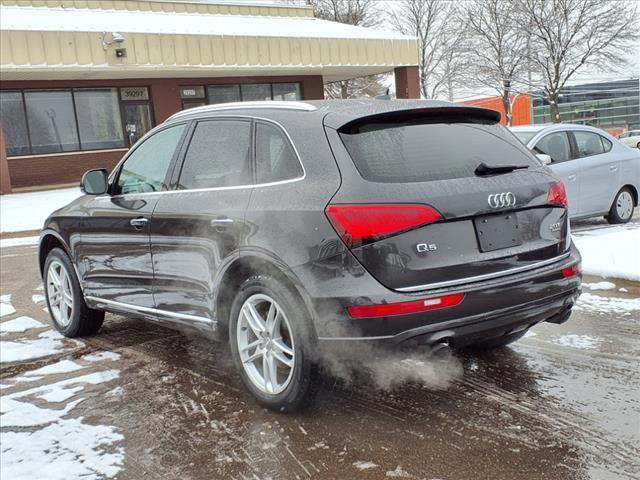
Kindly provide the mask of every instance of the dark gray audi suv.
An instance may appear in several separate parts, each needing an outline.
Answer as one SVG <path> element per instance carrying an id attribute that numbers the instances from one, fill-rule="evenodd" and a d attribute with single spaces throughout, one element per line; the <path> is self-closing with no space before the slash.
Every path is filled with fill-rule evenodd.
<path id="1" fill-rule="evenodd" d="M 571 242 L 564 185 L 500 124 L 497 112 L 436 101 L 374 101 L 265 102 L 212 105 L 178 112 L 139 141 L 109 175 L 105 170 L 89 170 L 81 180 L 85 195 L 49 216 L 41 236 L 39 257 L 48 305 L 55 327 L 68 337 L 97 333 L 107 311 L 209 332 L 216 329 L 228 333 L 232 355 L 245 385 L 262 405 L 284 411 L 304 405 L 315 389 L 319 353 L 327 346 L 348 345 L 349 350 L 372 344 L 396 348 L 447 344 L 450 348 L 503 346 L 517 339 L 538 322 L 565 322 L 580 291 L 580 255 Z"/>

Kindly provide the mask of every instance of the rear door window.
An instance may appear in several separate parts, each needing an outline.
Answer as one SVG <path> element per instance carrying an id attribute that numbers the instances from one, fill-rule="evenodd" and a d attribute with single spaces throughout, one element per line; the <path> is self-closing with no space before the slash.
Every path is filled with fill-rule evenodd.
<path id="1" fill-rule="evenodd" d="M 356 132 L 341 132 L 340 135 L 361 176 L 368 181 L 391 183 L 420 182 L 467 177 L 473 177 L 475 169 L 483 162 L 492 165 L 522 165 L 535 166 L 539 164 L 522 144 L 499 124 L 493 123 L 396 123 L 361 125 Z"/>
<path id="2" fill-rule="evenodd" d="M 301 177 L 303 173 L 300 163 L 292 146 L 282 130 L 274 125 L 263 123 L 256 123 L 256 138 L 255 142 L 256 156 L 256 165 L 257 183 L 261 184 L 287 180 Z"/>
<path id="3" fill-rule="evenodd" d="M 188 146 L 178 184 L 179 189 L 219 188 L 224 187 L 248 185 L 252 184 L 251 173 L 251 122 L 247 120 L 209 120 L 198 122 Z"/>
<path id="4" fill-rule="evenodd" d="M 571 158 L 571 152 L 570 143 L 566 132 L 555 132 L 545 136 L 538 141 L 534 148 L 534 152 L 549 155 L 554 163 L 558 163 L 570 160 Z"/>
<path id="5" fill-rule="evenodd" d="M 581 158 L 601 154 L 605 152 L 601 139 L 602 137 L 595 133 L 583 131 L 573 131 L 573 136 L 574 136 L 577 148 L 577 158 Z"/>

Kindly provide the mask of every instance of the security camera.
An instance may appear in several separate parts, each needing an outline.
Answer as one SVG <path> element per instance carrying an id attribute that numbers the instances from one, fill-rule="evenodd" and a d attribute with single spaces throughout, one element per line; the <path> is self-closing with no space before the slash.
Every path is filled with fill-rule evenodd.
<path id="1" fill-rule="evenodd" d="M 124 42 L 125 41 L 125 37 L 121 34 L 117 32 L 114 32 L 110 35 L 112 35 L 112 42 L 115 43 L 120 44 Z"/>
<path id="2" fill-rule="evenodd" d="M 106 51 L 109 46 L 116 44 L 121 44 L 125 41 L 125 37 L 121 34 L 117 32 L 108 33 L 104 31 L 101 36 L 103 49 Z M 107 40 L 107 36 L 111 36 L 111 40 Z"/>

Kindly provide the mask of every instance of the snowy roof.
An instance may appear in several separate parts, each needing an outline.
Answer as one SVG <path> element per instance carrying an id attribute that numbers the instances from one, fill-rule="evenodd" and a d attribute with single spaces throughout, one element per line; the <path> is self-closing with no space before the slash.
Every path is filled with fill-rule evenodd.
<path id="1" fill-rule="evenodd" d="M 409 40 L 414 38 L 397 33 L 355 26 L 322 20 L 311 17 L 275 17 L 228 15 L 178 12 L 74 9 L 59 8 L 1 6 L 2 30 L 9 31 L 101 32 L 121 32 L 151 34 L 269 37 L 294 38 Z"/>

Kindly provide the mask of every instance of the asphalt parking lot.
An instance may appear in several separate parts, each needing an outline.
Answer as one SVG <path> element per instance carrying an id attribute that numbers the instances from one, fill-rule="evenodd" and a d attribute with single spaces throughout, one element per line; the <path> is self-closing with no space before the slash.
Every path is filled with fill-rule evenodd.
<path id="1" fill-rule="evenodd" d="M 345 479 L 356 478 L 471 479 L 640 479 L 640 284 L 586 277 L 585 293 L 569 322 L 563 325 L 540 324 L 523 340 L 497 353 L 457 358 L 462 370 L 445 390 L 412 381 L 392 390 L 380 390 L 365 382 L 347 383 L 327 377 L 313 407 L 301 414 L 279 415 L 257 407 L 233 371 L 224 342 L 195 337 L 125 317 L 109 315 L 100 335 L 76 341 L 63 339 L 52 331 L 44 306 L 34 245 L 2 249 L 1 291 L 3 296 L 1 385 L 2 391 L 2 478 L 46 478 L 211 479 Z"/>

